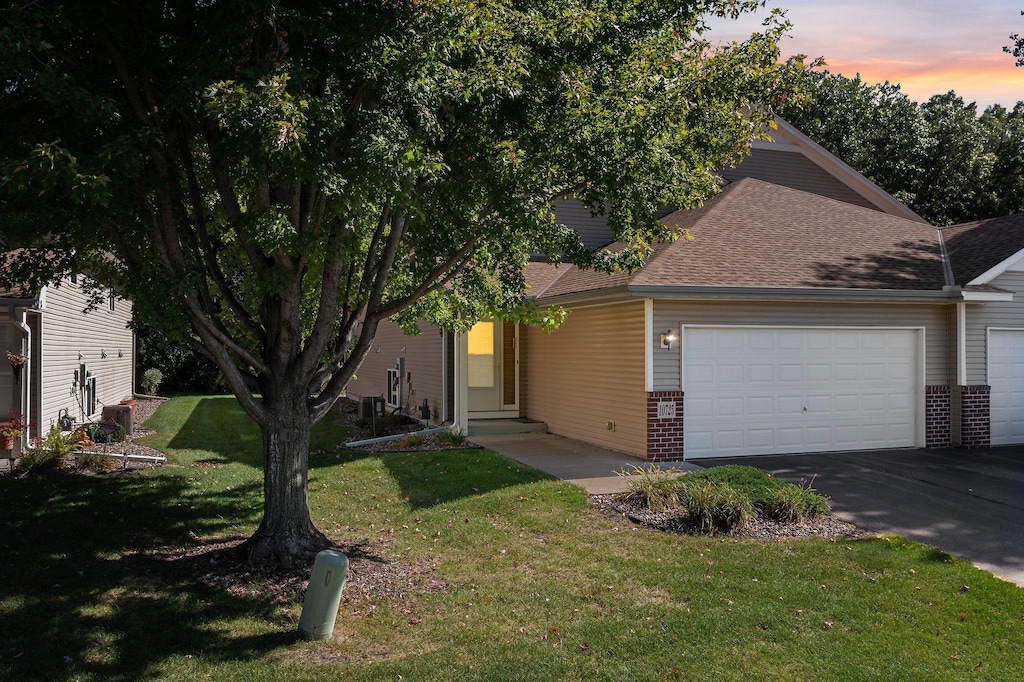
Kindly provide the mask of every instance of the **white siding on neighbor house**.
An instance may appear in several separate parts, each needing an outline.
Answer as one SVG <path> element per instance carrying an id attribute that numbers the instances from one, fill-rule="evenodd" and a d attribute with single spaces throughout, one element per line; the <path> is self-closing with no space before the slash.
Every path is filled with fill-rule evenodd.
<path id="1" fill-rule="evenodd" d="M 41 330 L 33 330 L 34 338 L 40 342 L 43 373 L 39 398 L 41 403 L 41 428 L 44 432 L 55 422 L 60 411 L 66 408 L 76 419 L 81 417 L 77 398 L 70 393 L 79 364 L 87 364 L 90 374 L 97 378 L 97 413 L 85 417 L 98 417 L 104 405 L 117 405 L 120 401 L 132 397 L 134 390 L 134 335 L 128 327 L 132 314 L 131 302 L 116 298 L 114 313 L 108 310 L 105 300 L 99 309 L 83 313 L 89 301 L 83 290 L 65 282 L 47 289 Z"/>
<path id="2" fill-rule="evenodd" d="M 421 334 L 414 336 L 405 336 L 397 324 L 386 320 L 379 325 L 370 351 L 346 389 L 347 397 L 357 401 L 363 397 L 385 397 L 387 370 L 395 368 L 398 359 L 403 357 L 406 376 L 401 378 L 403 395 L 403 407 L 408 407 L 408 413 L 419 418 L 419 406 L 427 399 L 432 416 L 436 413 L 440 419 L 443 406 L 442 338 L 437 327 L 420 322 Z"/>
<path id="3" fill-rule="evenodd" d="M 991 327 L 1016 328 L 1024 328 L 1024 293 L 1018 293 L 1012 302 L 1000 302 L 968 303 L 966 309 L 966 349 L 967 385 L 990 383 L 987 365 L 987 329 Z M 1014 292 L 1024 292 L 1024 272 L 1007 271 L 992 280 L 990 284 Z"/>
<path id="4" fill-rule="evenodd" d="M 950 366 L 948 317 L 953 306 L 942 305 L 869 304 L 751 302 L 698 302 L 654 300 L 654 327 L 652 337 L 654 365 L 654 390 L 680 390 L 682 353 L 679 344 L 669 350 L 660 348 L 660 334 L 668 330 L 678 331 L 681 325 L 797 326 L 806 327 L 840 326 L 857 327 L 923 327 L 925 331 L 926 353 L 926 384 L 949 384 L 953 377 Z"/>
<path id="5" fill-rule="evenodd" d="M 647 395 L 645 387 L 644 330 L 645 312 L 643 301 L 573 309 L 563 324 L 551 334 L 537 327 L 523 327 L 521 334 L 527 338 L 520 352 L 528 351 L 529 361 L 520 365 L 525 377 L 522 387 L 526 395 L 527 417 L 547 423 L 549 432 L 585 441 L 630 454 L 646 457 L 647 439 Z M 615 422 L 615 431 L 606 429 L 607 422 Z"/>

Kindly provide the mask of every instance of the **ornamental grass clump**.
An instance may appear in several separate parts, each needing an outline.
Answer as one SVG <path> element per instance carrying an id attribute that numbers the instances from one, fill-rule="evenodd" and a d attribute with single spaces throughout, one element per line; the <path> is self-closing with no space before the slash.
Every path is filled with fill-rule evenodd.
<path id="1" fill-rule="evenodd" d="M 665 511 L 679 506 L 679 488 L 676 478 L 676 473 L 670 470 L 665 470 L 655 465 L 648 468 L 635 466 L 632 471 L 621 470 L 616 474 L 625 478 L 627 487 L 626 491 L 617 495 L 616 500 L 629 505 L 657 512 Z"/>
<path id="2" fill-rule="evenodd" d="M 721 533 L 734 533 L 746 527 L 755 513 L 754 506 L 745 494 L 726 483 L 696 480 L 683 482 L 679 487 L 679 499 L 683 510 L 689 521 L 703 532 L 710 534 Z"/>

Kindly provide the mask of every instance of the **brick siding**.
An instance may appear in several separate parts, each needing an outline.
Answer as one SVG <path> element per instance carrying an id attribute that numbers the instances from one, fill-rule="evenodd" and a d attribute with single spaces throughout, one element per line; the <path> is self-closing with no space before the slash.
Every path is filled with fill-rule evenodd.
<path id="1" fill-rule="evenodd" d="M 952 395 L 954 405 L 959 405 L 960 425 L 960 446 L 966 448 L 981 448 L 990 446 L 990 386 L 986 385 L 955 386 Z"/>
<path id="2" fill-rule="evenodd" d="M 679 391 L 647 392 L 647 459 L 652 462 L 669 461 L 682 461 L 684 453 L 683 449 L 684 423 L 684 393 Z M 670 400 L 675 403 L 676 411 L 676 418 L 658 418 L 658 403 Z"/>
<path id="3" fill-rule="evenodd" d="M 951 387 L 947 385 L 931 385 L 926 387 L 926 447 L 931 448 L 949 447 L 951 443 Z"/>

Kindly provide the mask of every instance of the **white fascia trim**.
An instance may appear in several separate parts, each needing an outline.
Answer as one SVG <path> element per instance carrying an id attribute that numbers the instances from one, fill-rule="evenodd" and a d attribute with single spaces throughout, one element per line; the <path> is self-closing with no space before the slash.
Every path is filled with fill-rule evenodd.
<path id="1" fill-rule="evenodd" d="M 775 121 L 779 128 L 796 138 L 801 144 L 800 152 L 820 165 L 823 160 L 827 164 L 823 168 L 863 197 L 890 213 L 925 225 L 930 223 L 833 154 L 797 129 L 779 116 L 775 116 Z"/>
<path id="2" fill-rule="evenodd" d="M 961 386 L 966 385 L 967 370 L 966 363 L 966 304 L 962 302 L 957 303 L 956 318 L 956 375 L 957 385 Z M 986 341 L 986 355 L 988 354 L 987 349 L 987 338 Z"/>
<path id="3" fill-rule="evenodd" d="M 1011 302 L 1014 298 L 1013 292 L 982 292 L 962 291 L 962 297 L 963 301 L 972 302 Z"/>
<path id="4" fill-rule="evenodd" d="M 1024 249 L 1021 249 L 1013 255 L 991 268 L 967 283 L 968 286 L 973 285 L 981 285 L 990 283 L 993 279 L 1006 271 L 1010 268 L 1024 260 Z"/>

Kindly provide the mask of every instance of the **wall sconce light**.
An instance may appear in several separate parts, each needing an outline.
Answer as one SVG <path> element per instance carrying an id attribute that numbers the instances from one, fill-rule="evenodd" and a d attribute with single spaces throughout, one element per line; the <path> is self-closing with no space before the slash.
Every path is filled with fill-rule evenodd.
<path id="1" fill-rule="evenodd" d="M 108 356 L 107 352 L 103 349 L 101 349 L 101 358 L 104 359 L 108 357 Z"/>
<path id="2" fill-rule="evenodd" d="M 660 335 L 660 347 L 663 349 L 672 349 L 679 339 L 679 335 L 674 331 L 670 329 Z"/>
<path id="3" fill-rule="evenodd" d="M 119 349 L 118 350 L 118 358 L 122 358 L 124 357 L 124 353 L 123 350 Z"/>

